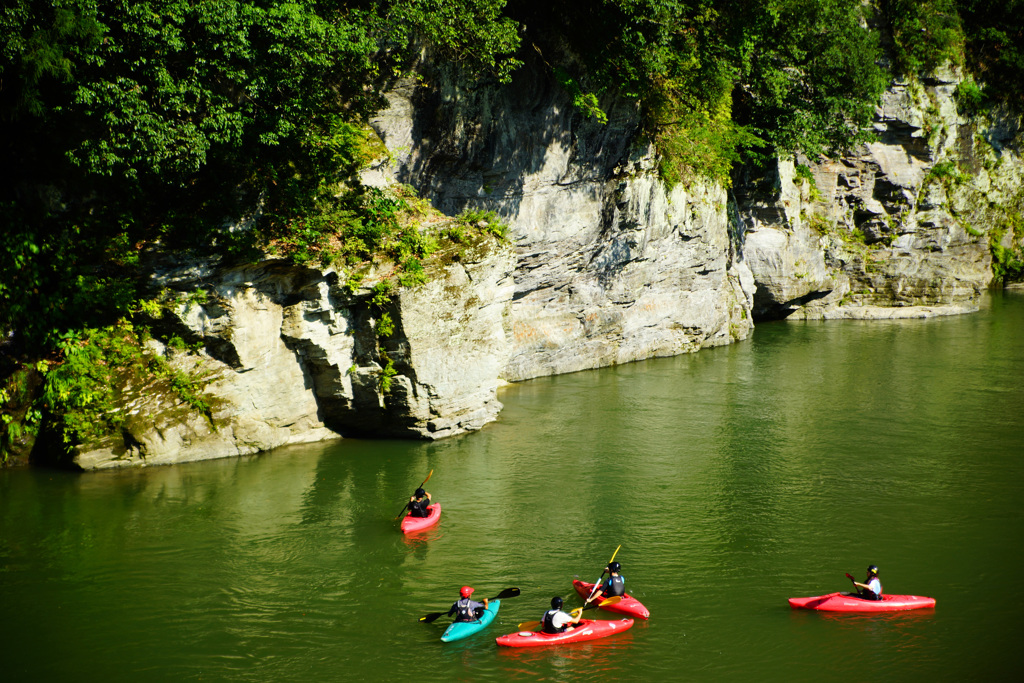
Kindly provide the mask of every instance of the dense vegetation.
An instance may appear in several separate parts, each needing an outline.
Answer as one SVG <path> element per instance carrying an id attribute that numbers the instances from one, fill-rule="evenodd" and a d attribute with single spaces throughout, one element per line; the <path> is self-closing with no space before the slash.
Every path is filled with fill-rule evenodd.
<path id="1" fill-rule="evenodd" d="M 422 44 L 486 80 L 505 81 L 538 52 L 584 114 L 603 121 L 601 102 L 614 95 L 639 102 L 647 132 L 662 153 L 662 174 L 672 184 L 700 175 L 726 179 L 737 161 L 800 151 L 810 155 L 839 151 L 865 138 L 866 125 L 888 75 L 880 68 L 882 36 L 891 36 L 897 68 L 911 74 L 947 60 L 970 65 L 986 88 L 970 94 L 978 107 L 1000 98 L 1020 105 L 1023 79 L 1021 0 L 881 0 L 879 15 L 859 0 L 555 0 L 547 3 L 482 0 L 12 0 L 0 12 L 0 216 L 0 378 L 0 451 L 19 422 L 37 423 L 42 410 L 69 411 L 54 383 L 70 387 L 74 353 L 93 353 L 98 340 L 121 339 L 133 313 L 145 307 L 137 282 L 140 255 L 151 245 L 219 251 L 237 259 L 267 248 L 300 261 L 360 262 L 382 252 L 399 264 L 406 284 L 415 283 L 430 241 L 397 217 L 415 207 L 415 197 L 367 190 L 352 180 L 360 167 L 381 152 L 366 118 L 383 105 L 382 91 L 395 77 L 407 73 Z M 48 402 L 36 401 L 39 385 L 47 387 Z"/>

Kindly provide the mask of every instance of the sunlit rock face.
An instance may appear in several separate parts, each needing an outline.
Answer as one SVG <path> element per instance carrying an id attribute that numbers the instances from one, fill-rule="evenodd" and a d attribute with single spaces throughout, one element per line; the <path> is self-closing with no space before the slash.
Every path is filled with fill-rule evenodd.
<path id="1" fill-rule="evenodd" d="M 335 273 L 268 260 L 242 267 L 164 255 L 153 261 L 153 287 L 179 293 L 182 302 L 152 324 L 167 338 L 175 334 L 198 353 L 183 353 L 153 341 L 150 348 L 183 373 L 204 378 L 207 412 L 185 405 L 166 380 L 123 377 L 124 417 L 120 434 L 78 448 L 75 462 L 86 469 L 169 463 L 251 453 L 284 445 L 358 434 L 435 439 L 478 429 L 498 416 L 500 383 L 700 350 L 749 337 L 755 318 L 878 318 L 939 315 L 969 311 L 992 278 L 990 243 L 1017 245 L 1023 171 L 1016 145 L 1021 136 L 1016 118 L 1004 114 L 969 121 L 955 110 L 955 74 L 941 74 L 921 85 L 894 83 L 876 112 L 877 141 L 837 160 L 784 159 L 766 169 L 737 169 L 732 187 L 696 178 L 670 189 L 658 177 L 656 153 L 640 136 L 636 110 L 627 102 L 604 100 L 607 125 L 585 118 L 543 68 L 527 64 L 508 86 L 472 81 L 446 69 L 424 65 L 421 79 L 401 81 L 387 94 L 391 105 L 371 122 L 390 153 L 362 177 L 367 184 L 408 183 L 446 214 L 492 209 L 509 225 L 509 242 L 484 237 L 429 265 L 427 285 L 400 289 L 384 309 L 371 304 L 371 287 L 388 273 L 373 273 L 354 291 Z M 377 327 L 383 312 L 392 318 L 394 331 L 382 336 Z"/>
<path id="2" fill-rule="evenodd" d="M 1019 119 L 1004 112 L 969 119 L 958 112 L 954 95 L 959 75 L 943 69 L 921 83 L 893 82 L 876 110 L 874 129 L 877 140 L 835 160 L 784 159 L 767 169 L 740 169 L 735 188 L 741 252 L 755 279 L 754 319 L 793 317 L 818 318 L 879 318 L 949 314 L 975 310 L 980 293 L 993 282 L 991 242 L 1020 243 L 1009 216 L 1019 216 L 1024 202 L 1021 192 L 1022 164 L 1018 147 Z"/>
<path id="3" fill-rule="evenodd" d="M 118 435 L 79 447 L 73 461 L 84 469 L 175 463 L 253 453 L 281 446 L 358 434 L 435 439 L 478 429 L 494 419 L 502 407 L 496 396 L 501 364 L 508 354 L 508 312 L 513 290 L 511 248 L 486 237 L 460 249 L 459 258 L 429 264 L 429 281 L 420 287 L 399 289 L 386 309 L 395 321 L 395 331 L 384 338 L 376 333 L 374 316 L 385 312 L 370 306 L 372 278 L 354 293 L 340 282 L 336 274 L 270 260 L 251 266 L 224 269 L 210 262 L 165 259 L 153 274 L 155 288 L 189 294 L 203 289 L 205 296 L 181 303 L 151 322 L 166 337 L 177 336 L 186 345 L 203 348 L 199 354 L 179 352 L 151 340 L 151 353 L 164 356 L 175 370 L 204 379 L 203 398 L 211 405 L 208 414 L 189 408 L 165 381 L 146 377 L 122 377 L 124 422 Z M 389 361 L 394 372 L 387 387 L 383 381 Z"/>
<path id="4" fill-rule="evenodd" d="M 453 214 L 466 209 L 494 210 L 509 224 L 516 251 L 515 287 L 510 316 L 510 353 L 503 363 L 502 378 L 513 381 L 692 351 L 745 338 L 751 332 L 752 277 L 733 249 L 725 188 L 702 180 L 669 190 L 658 178 L 653 150 L 638 140 L 638 121 L 633 106 L 623 102 L 602 102 L 609 117 L 607 126 L 588 119 L 573 108 L 566 94 L 541 70 L 526 66 L 506 88 L 464 82 L 443 70 L 427 69 L 427 88 L 410 79 L 389 93 L 390 108 L 372 122 L 393 155 L 376 173 L 417 187 L 441 210 Z"/>

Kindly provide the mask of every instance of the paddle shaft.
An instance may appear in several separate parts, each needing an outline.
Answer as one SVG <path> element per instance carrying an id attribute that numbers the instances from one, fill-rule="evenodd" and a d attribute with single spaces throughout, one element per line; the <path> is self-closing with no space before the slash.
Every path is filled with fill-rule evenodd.
<path id="1" fill-rule="evenodd" d="M 589 603 L 593 600 L 599 589 L 604 576 L 607 571 L 608 564 L 609 566 L 621 547 L 621 543 L 616 549 L 605 568 L 602 572 L 591 593 L 585 602 Z"/>
<path id="2" fill-rule="evenodd" d="M 431 477 L 433 473 L 433 468 L 429 473 L 427 477 L 417 488 L 422 488 L 428 482 Z M 407 509 L 409 503 L 406 503 L 403 507 L 401 512 L 399 514 L 395 519 L 396 521 L 403 516 Z"/>
<path id="3" fill-rule="evenodd" d="M 497 596 L 488 599 L 488 601 L 498 600 L 511 598 L 520 595 L 520 589 L 516 587 L 510 587 L 500 592 Z M 429 613 L 418 620 L 423 621 L 430 623 L 448 613 L 446 612 L 437 612 L 433 613 Z"/>

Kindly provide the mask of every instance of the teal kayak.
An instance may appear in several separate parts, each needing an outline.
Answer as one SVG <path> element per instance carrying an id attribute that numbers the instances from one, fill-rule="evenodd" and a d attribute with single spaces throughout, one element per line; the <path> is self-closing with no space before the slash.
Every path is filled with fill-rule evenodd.
<path id="1" fill-rule="evenodd" d="M 493 621 L 500 607 L 500 600 L 490 600 L 487 609 L 478 620 L 467 622 L 455 622 L 450 625 L 441 638 L 441 642 L 450 642 L 468 637 L 482 630 Z"/>

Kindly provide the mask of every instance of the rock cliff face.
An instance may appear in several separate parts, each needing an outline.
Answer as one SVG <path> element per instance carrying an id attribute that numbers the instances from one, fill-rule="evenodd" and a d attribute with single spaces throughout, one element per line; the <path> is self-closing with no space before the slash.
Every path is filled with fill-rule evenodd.
<path id="1" fill-rule="evenodd" d="M 1019 137 L 1019 122 L 1008 116 L 967 119 L 958 113 L 954 96 L 959 76 L 942 71 L 922 84 L 895 82 L 884 95 L 873 123 L 878 140 L 838 160 L 784 160 L 768 170 L 742 172 L 735 188 L 738 221 L 742 226 L 742 254 L 757 283 L 754 301 L 754 318 L 804 317 L 809 318 L 927 316 L 974 311 L 979 294 L 990 285 L 993 275 L 990 243 L 1020 244 L 1012 216 L 1019 216 L 1023 205 L 1020 181 L 1024 169 L 1015 142 Z"/>
<path id="2" fill-rule="evenodd" d="M 838 161 L 786 159 L 766 170 L 740 169 L 733 190 L 702 182 L 669 190 L 657 179 L 655 153 L 639 139 L 636 112 L 625 102 L 605 102 L 609 125 L 587 121 L 548 77 L 528 65 L 507 88 L 469 82 L 441 69 L 424 69 L 425 79 L 402 81 L 388 94 L 391 106 L 372 122 L 391 154 L 363 177 L 366 184 L 408 183 L 449 215 L 467 208 L 493 210 L 509 223 L 512 245 L 485 239 L 434 261 L 426 286 L 400 290 L 385 309 L 371 302 L 374 274 L 354 293 L 335 274 L 271 261 L 235 269 L 208 262 L 161 262 L 154 265 L 154 286 L 183 294 L 205 289 L 208 297 L 177 304 L 157 325 L 204 350 L 201 355 L 178 353 L 153 343 L 180 370 L 206 377 L 210 415 L 187 410 L 166 386 L 127 386 L 126 420 L 120 436 L 78 449 L 77 463 L 85 469 L 174 462 L 249 453 L 291 443 L 359 434 L 438 438 L 480 428 L 501 410 L 495 392 L 500 383 L 691 351 L 745 339 L 757 318 L 924 316 L 969 311 L 992 278 L 990 243 L 1019 243 L 1022 168 L 1015 145 L 1020 131 L 1009 117 L 970 122 L 955 111 L 953 74 L 942 75 L 920 86 L 896 82 L 876 113 L 877 141 Z M 380 336 L 376 324 L 384 312 L 396 323 L 393 334 Z"/>
<path id="3" fill-rule="evenodd" d="M 585 120 L 551 78 L 527 68 L 506 88 L 477 87 L 443 71 L 432 71 L 426 88 L 409 79 L 388 95 L 392 106 L 372 122 L 394 156 L 376 172 L 421 189 L 440 209 L 453 214 L 467 207 L 494 210 L 510 225 L 516 248 L 515 291 L 511 308 L 510 354 L 502 360 L 502 378 L 513 381 L 692 351 L 746 338 L 753 327 L 749 312 L 754 281 L 733 250 L 724 187 L 703 183 L 670 191 L 657 179 L 653 150 L 637 141 L 638 122 L 632 106 L 619 102 L 607 102 L 608 125 Z"/>
<path id="4" fill-rule="evenodd" d="M 494 419 L 501 407 L 496 397 L 500 361 L 507 356 L 508 308 L 512 295 L 512 257 L 510 249 L 488 238 L 462 248 L 457 260 L 442 257 L 431 265 L 430 282 L 416 289 L 401 289 L 383 310 L 370 305 L 373 277 L 353 294 L 334 274 L 272 261 L 241 268 L 222 268 L 210 262 L 163 262 L 154 268 L 154 286 L 186 295 L 202 289 L 207 296 L 177 304 L 152 324 L 168 336 L 177 335 L 188 345 L 203 345 L 203 355 L 179 353 L 153 341 L 151 352 L 168 355 L 174 368 L 205 379 L 211 410 L 208 417 L 189 409 L 164 383 L 125 377 L 125 418 L 120 435 L 78 448 L 74 463 L 85 469 L 161 464 L 246 454 L 289 444 L 336 438 L 342 433 L 437 438 L 475 429 Z M 387 311 L 397 322 L 395 332 L 385 338 L 376 334 L 374 316 Z M 390 388 L 383 389 L 383 377 L 390 377 Z"/>

